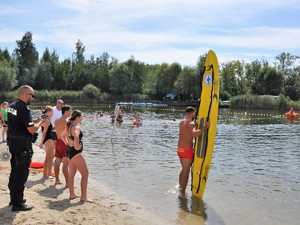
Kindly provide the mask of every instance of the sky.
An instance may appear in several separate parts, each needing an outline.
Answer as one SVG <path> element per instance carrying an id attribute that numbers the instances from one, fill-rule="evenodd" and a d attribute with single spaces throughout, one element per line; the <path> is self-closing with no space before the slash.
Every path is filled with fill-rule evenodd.
<path id="1" fill-rule="evenodd" d="M 133 56 L 138 60 L 149 64 L 177 62 L 186 66 L 196 65 L 198 57 L 211 49 L 215 51 L 221 63 L 239 59 L 248 62 L 256 59 L 274 62 L 276 56 L 283 52 L 287 52 L 300 56 L 300 7 L 299 0 L 173 0 L 53 0 L 49 1 L 35 0 L 18 1 L 14 0 L 0 0 L 0 49 L 7 48 L 11 53 L 17 46 L 16 41 L 21 39 L 28 30 L 33 34 L 33 41 L 41 57 L 46 47 L 51 51 L 55 49 L 61 60 L 71 57 L 75 49 L 75 43 L 80 39 L 85 47 L 86 59 L 93 55 L 97 57 L 106 52 L 120 61 L 125 61 Z"/>

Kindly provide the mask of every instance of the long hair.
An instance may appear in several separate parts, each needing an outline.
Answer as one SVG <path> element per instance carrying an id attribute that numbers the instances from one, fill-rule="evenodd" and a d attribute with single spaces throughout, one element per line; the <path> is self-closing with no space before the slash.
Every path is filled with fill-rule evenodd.
<path id="1" fill-rule="evenodd" d="M 82 114 L 80 110 L 74 110 L 72 113 L 72 114 L 67 123 L 67 127 L 68 129 L 71 125 L 76 119 L 77 118 L 81 116 Z"/>

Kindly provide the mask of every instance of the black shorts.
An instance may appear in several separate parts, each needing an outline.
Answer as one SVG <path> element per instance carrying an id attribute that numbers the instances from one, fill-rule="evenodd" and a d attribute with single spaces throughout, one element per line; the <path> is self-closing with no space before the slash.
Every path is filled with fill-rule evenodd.
<path id="1" fill-rule="evenodd" d="M 53 140 L 57 140 L 57 136 L 56 132 L 51 132 L 52 138 Z"/>

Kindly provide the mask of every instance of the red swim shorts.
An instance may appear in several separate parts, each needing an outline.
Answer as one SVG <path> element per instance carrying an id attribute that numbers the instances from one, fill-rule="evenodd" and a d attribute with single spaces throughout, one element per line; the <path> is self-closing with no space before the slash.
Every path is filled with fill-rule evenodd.
<path id="1" fill-rule="evenodd" d="M 193 148 L 191 147 L 178 147 L 177 150 L 177 155 L 180 157 L 178 158 L 190 159 L 188 160 L 193 160 L 194 152 L 193 153 Z"/>
<path id="2" fill-rule="evenodd" d="M 68 157 L 66 155 L 67 150 L 67 146 L 61 139 L 57 139 L 56 142 L 56 144 L 55 157 L 60 158 Z"/>

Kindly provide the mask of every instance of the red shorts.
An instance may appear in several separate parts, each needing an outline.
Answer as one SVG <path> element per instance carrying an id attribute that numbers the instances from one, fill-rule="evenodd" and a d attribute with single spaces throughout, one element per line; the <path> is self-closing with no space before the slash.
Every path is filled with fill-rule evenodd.
<path id="1" fill-rule="evenodd" d="M 55 157 L 60 158 L 68 157 L 66 155 L 67 150 L 67 146 L 61 139 L 57 139 L 56 142 L 56 144 Z"/>
<path id="2" fill-rule="evenodd" d="M 178 158 L 190 159 L 188 160 L 193 160 L 194 155 L 193 148 L 191 147 L 178 147 L 177 150 L 177 155 L 180 157 Z"/>

